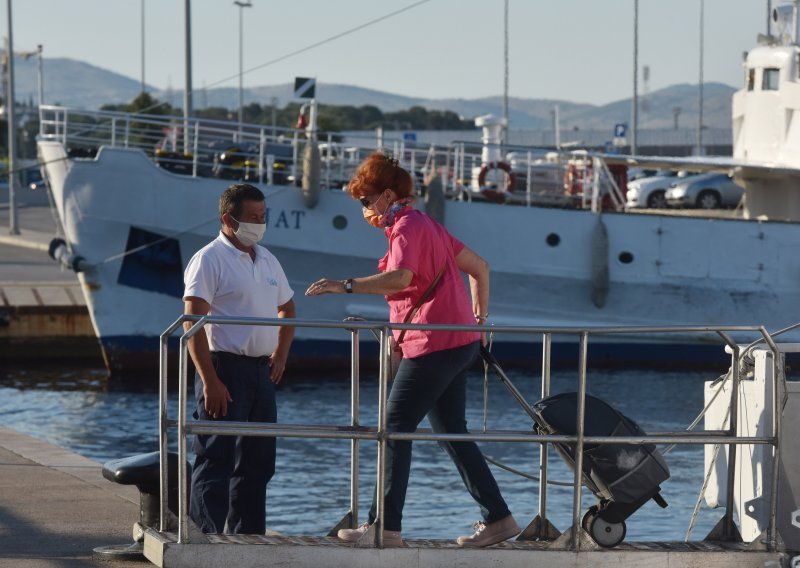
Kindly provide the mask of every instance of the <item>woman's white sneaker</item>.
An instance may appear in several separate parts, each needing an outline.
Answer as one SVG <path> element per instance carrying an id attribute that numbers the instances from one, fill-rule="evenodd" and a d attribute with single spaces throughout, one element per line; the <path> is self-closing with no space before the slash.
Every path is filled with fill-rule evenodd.
<path id="1" fill-rule="evenodd" d="M 337 534 L 337 537 L 342 541 L 354 543 L 358 542 L 371 527 L 370 523 L 366 522 L 355 529 L 340 529 Z M 404 546 L 400 531 L 394 531 L 384 530 L 383 535 L 383 539 L 384 547 L 400 547 Z"/>
<path id="2" fill-rule="evenodd" d="M 468 547 L 484 547 L 499 543 L 513 537 L 520 533 L 520 529 L 512 516 L 508 515 L 507 517 L 487 525 L 479 521 L 474 524 L 475 533 L 468 536 L 460 536 L 456 541 L 458 545 Z"/>

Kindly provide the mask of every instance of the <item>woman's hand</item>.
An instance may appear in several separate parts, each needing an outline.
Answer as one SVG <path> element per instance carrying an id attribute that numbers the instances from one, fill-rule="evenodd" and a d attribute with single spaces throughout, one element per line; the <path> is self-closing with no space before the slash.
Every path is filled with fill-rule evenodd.
<path id="1" fill-rule="evenodd" d="M 341 280 L 337 280 L 325 279 L 323 278 L 312 284 L 308 288 L 305 293 L 306 296 L 311 296 L 334 293 L 334 294 L 345 293 L 345 282 Z"/>
<path id="2" fill-rule="evenodd" d="M 384 295 L 397 293 L 407 288 L 411 283 L 414 273 L 407 269 L 400 268 L 368 276 L 349 279 L 352 283 L 351 292 L 359 294 L 379 294 Z M 311 284 L 304 294 L 308 296 L 313 296 L 325 294 L 341 294 L 347 292 L 345 284 L 348 280 L 335 280 L 323 278 Z"/>

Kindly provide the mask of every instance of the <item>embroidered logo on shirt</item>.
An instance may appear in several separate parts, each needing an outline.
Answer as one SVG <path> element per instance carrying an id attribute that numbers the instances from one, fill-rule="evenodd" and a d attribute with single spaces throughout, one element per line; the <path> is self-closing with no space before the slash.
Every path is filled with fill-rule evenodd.
<path id="1" fill-rule="evenodd" d="M 267 282 L 270 286 L 274 286 L 277 287 L 278 285 L 278 283 L 276 279 L 272 278 L 268 278 L 267 281 Z"/>

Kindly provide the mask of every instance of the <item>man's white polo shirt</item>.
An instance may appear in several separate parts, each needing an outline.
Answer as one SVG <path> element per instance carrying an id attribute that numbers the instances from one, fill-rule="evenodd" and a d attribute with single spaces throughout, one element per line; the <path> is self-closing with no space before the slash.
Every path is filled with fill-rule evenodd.
<path id="1" fill-rule="evenodd" d="M 184 298 L 192 296 L 201 298 L 210 304 L 209 316 L 256 317 L 277 318 L 277 308 L 290 300 L 293 294 L 281 265 L 272 253 L 260 245 L 255 245 L 256 257 L 254 262 L 248 253 L 239 250 L 220 232 L 217 238 L 196 253 L 189 262 L 184 274 L 185 289 Z M 277 347 L 279 327 L 265 326 L 206 324 L 205 329 L 211 350 L 257 357 L 271 355 Z"/>

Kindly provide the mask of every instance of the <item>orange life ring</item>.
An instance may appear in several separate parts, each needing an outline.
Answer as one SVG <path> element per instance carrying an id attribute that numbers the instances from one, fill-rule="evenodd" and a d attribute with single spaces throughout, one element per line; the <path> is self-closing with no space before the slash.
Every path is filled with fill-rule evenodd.
<path id="1" fill-rule="evenodd" d="M 483 194 L 489 199 L 495 201 L 505 201 L 505 193 L 512 193 L 515 187 L 515 176 L 511 169 L 510 165 L 505 162 L 500 161 L 496 162 L 490 162 L 482 166 L 478 178 L 478 184 Z M 487 173 L 494 169 L 500 169 L 507 173 L 507 180 L 504 190 L 484 189 Z"/>

